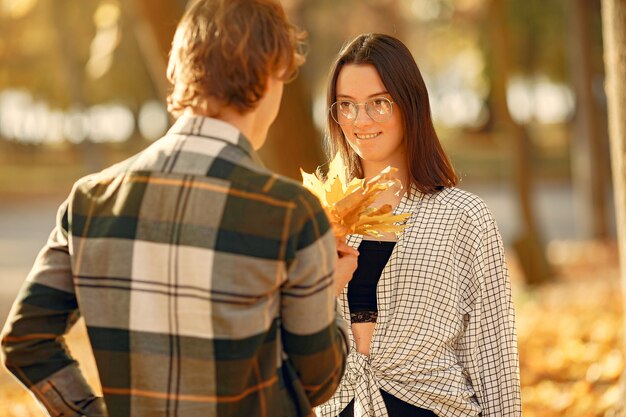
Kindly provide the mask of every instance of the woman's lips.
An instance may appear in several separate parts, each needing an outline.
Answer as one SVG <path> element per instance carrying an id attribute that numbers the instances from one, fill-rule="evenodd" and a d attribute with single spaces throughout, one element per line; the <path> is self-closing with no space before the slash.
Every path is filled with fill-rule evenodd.
<path id="1" fill-rule="evenodd" d="M 371 139 L 375 138 L 381 134 L 381 132 L 377 132 L 375 133 L 354 133 L 355 137 L 358 139 L 364 140 Z"/>

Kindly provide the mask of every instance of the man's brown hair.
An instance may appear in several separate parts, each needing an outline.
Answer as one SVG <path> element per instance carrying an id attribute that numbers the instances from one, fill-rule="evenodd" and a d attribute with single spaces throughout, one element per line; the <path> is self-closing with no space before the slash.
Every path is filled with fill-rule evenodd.
<path id="1" fill-rule="evenodd" d="M 301 47 L 304 37 L 304 33 L 289 22 L 281 5 L 273 0 L 198 0 L 187 9 L 178 26 L 173 40 L 167 72 L 167 76 L 172 85 L 168 98 L 168 111 L 177 118 L 187 107 L 206 116 L 216 116 L 221 106 L 234 107 L 241 115 L 254 108 L 265 92 L 268 78 L 272 76 L 288 81 L 294 78 L 304 59 Z"/>

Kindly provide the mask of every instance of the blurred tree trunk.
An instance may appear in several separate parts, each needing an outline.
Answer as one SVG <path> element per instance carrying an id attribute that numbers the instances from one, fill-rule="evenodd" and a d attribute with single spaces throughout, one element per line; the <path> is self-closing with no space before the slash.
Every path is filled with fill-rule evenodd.
<path id="1" fill-rule="evenodd" d="M 491 57 L 493 66 L 492 95 L 495 126 L 514 141 L 515 159 L 515 173 L 514 178 L 521 211 L 523 230 L 514 242 L 514 246 L 524 273 L 526 283 L 532 285 L 542 284 L 550 280 L 551 272 L 545 256 L 545 250 L 537 224 L 533 207 L 533 186 L 532 175 L 531 142 L 526 128 L 513 120 L 508 109 L 506 93 L 507 84 L 511 70 L 511 59 L 509 53 L 511 48 L 506 27 L 506 15 L 504 11 L 504 0 L 490 0 L 488 8 L 492 47 Z"/>
<path id="2" fill-rule="evenodd" d="M 592 59 L 592 47 L 590 25 L 590 17 L 593 13 L 591 1 L 585 0 L 565 0 L 566 6 L 569 10 L 569 35 L 571 71 L 576 94 L 576 113 L 575 120 L 572 126 L 572 145 L 571 150 L 574 185 L 578 192 L 580 202 L 580 206 L 583 210 L 583 223 L 585 235 L 604 241 L 609 239 L 607 196 L 607 188 L 609 184 L 608 173 L 606 169 L 608 162 L 608 156 L 605 152 L 604 136 L 601 134 L 598 108 L 592 89 L 593 76 Z"/>
<path id="3" fill-rule="evenodd" d="M 606 89 L 608 104 L 609 128 L 614 190 L 616 210 L 622 282 L 624 298 L 626 302 L 626 83 L 626 0 L 602 0 L 603 35 L 605 48 Z M 622 393 L 620 397 L 620 416 L 626 415 L 626 371 L 622 376 Z M 626 338 L 626 324 L 624 334 Z"/>
<path id="4" fill-rule="evenodd" d="M 75 107 L 77 111 L 83 111 L 88 105 L 87 99 L 85 93 L 85 62 L 82 62 L 74 46 L 73 37 L 74 35 L 69 27 L 65 23 L 68 15 L 67 8 L 75 5 L 68 5 L 68 0 L 63 0 L 52 3 L 46 3 L 49 8 L 52 19 L 57 36 L 56 43 L 56 47 L 62 59 L 63 71 L 61 71 L 65 78 L 63 81 L 72 107 Z M 84 172 L 89 173 L 99 171 L 106 165 L 106 160 L 102 157 L 101 148 L 86 137 L 76 145 L 82 157 Z M 86 136 L 88 132 L 84 131 L 84 125 L 79 128 Z M 83 125 L 82 123 L 75 121 L 74 123 Z"/>
<path id="5" fill-rule="evenodd" d="M 300 167 L 306 171 L 311 172 L 324 161 L 324 155 L 322 149 L 322 137 L 315 128 L 312 117 L 312 94 L 301 74 L 297 79 L 285 86 L 280 112 L 276 120 L 270 129 L 266 143 L 260 151 L 260 155 L 267 166 L 277 173 L 288 176 L 301 182 Z"/>
<path id="6" fill-rule="evenodd" d="M 165 101 L 169 86 L 166 76 L 166 69 L 169 51 L 177 22 L 184 12 L 184 1 L 173 2 L 169 1 L 162 1 L 133 0 L 122 3 L 122 10 L 127 20 L 140 49 L 144 64 L 149 72 L 152 83 L 156 92 L 161 99 Z"/>
<path id="7" fill-rule="evenodd" d="M 406 29 L 401 12 L 401 4 L 402 0 L 387 0 L 379 2 L 375 2 L 370 6 L 379 17 L 380 21 L 385 23 L 385 27 L 383 33 L 387 33 L 405 42 L 408 40 L 406 34 Z"/>
<path id="8" fill-rule="evenodd" d="M 161 71 L 161 77 L 165 81 L 165 69 L 174 33 L 177 25 L 185 9 L 187 2 L 184 0 L 131 0 L 130 8 L 140 25 L 136 34 L 145 56 L 159 62 L 152 62 L 155 73 Z"/>

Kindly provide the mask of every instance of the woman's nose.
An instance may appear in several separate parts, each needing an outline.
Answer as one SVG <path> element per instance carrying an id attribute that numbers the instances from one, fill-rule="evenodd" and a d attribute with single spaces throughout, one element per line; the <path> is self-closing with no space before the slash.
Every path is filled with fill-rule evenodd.
<path id="1" fill-rule="evenodd" d="M 364 105 L 360 106 L 359 106 L 357 114 L 354 123 L 354 125 L 359 126 L 367 125 L 373 122 L 371 118 L 368 114 Z"/>

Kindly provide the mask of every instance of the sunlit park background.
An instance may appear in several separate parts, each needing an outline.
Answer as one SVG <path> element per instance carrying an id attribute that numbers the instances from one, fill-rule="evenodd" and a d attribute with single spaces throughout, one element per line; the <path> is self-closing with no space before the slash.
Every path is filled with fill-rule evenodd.
<path id="1" fill-rule="evenodd" d="M 282 110 L 261 153 L 268 167 L 298 179 L 300 166 L 309 172 L 325 161 L 320 143 L 324 132 L 326 76 L 334 56 L 346 40 L 361 32 L 385 32 L 400 38 L 410 47 L 426 78 L 438 132 L 461 177 L 460 187 L 480 195 L 490 206 L 501 228 L 511 271 L 519 337 L 523 408 L 525 417 L 577 416 L 613 416 L 619 396 L 618 381 L 624 367 L 622 340 L 622 311 L 609 157 L 600 0 L 282 0 L 291 18 L 309 33 L 308 59 L 297 80 L 286 87 Z M 53 224 L 56 209 L 77 178 L 121 160 L 161 137 L 171 123 L 163 105 L 168 86 L 164 74 L 170 40 L 176 23 L 187 3 L 183 0 L 0 0 L 0 321 L 4 321 L 13 299 Z M 4 370 L 0 370 L 0 417 L 42 416 L 33 399 Z M 98 390 L 97 374 L 81 324 L 69 336 L 70 349 L 80 360 L 90 380 Z"/>

